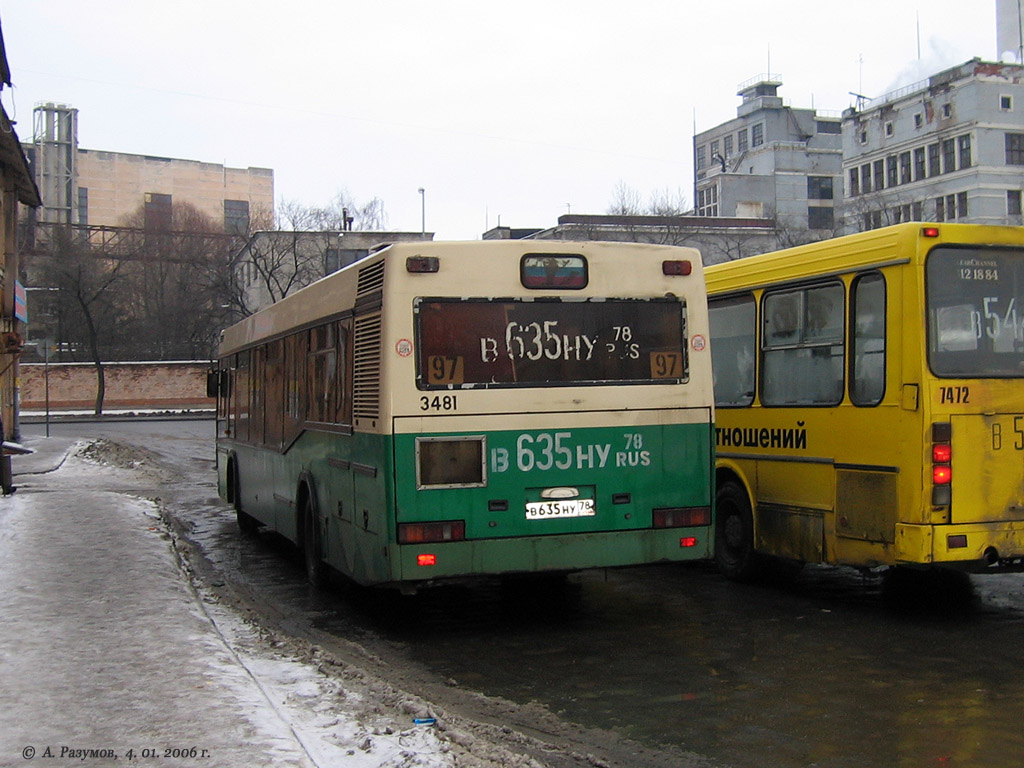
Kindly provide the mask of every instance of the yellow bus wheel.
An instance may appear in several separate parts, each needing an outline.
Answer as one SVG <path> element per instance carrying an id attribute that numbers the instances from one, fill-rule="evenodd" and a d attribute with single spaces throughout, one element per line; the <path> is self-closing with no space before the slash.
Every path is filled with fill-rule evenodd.
<path id="1" fill-rule="evenodd" d="M 760 560 L 754 550 L 753 518 L 747 495 L 739 484 L 729 481 L 717 489 L 716 500 L 715 560 L 720 572 L 728 578 L 738 580 L 746 580 L 755 576 L 759 570 Z"/>

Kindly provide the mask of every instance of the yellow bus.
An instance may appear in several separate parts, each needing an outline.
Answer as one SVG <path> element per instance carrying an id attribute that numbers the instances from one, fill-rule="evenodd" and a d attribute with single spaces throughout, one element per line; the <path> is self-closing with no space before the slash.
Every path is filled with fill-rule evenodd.
<path id="1" fill-rule="evenodd" d="M 220 494 L 234 506 L 243 531 L 267 526 L 303 549 L 310 582 L 321 583 L 330 567 L 363 585 L 393 586 L 408 591 L 439 581 L 489 575 L 562 571 L 709 558 L 713 541 L 713 402 L 705 288 L 699 253 L 693 249 L 628 244 L 514 241 L 495 242 L 418 242 L 385 247 L 225 330 L 210 388 L 218 396 L 217 455 Z"/>
<path id="2" fill-rule="evenodd" d="M 723 573 L 738 579 L 752 576 L 771 556 L 800 562 L 840 564 L 866 568 L 881 566 L 943 567 L 968 571 L 1021 570 L 1024 547 L 1024 228 L 978 225 L 908 223 L 712 266 L 706 268 L 716 400 L 716 560 Z"/>

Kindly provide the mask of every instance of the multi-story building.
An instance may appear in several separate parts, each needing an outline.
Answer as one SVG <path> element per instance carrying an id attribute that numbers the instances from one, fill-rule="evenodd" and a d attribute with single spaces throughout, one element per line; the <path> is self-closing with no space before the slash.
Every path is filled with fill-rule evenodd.
<path id="1" fill-rule="evenodd" d="M 976 58 L 920 82 L 843 112 L 843 173 L 845 184 L 844 232 L 861 231 L 904 221 L 958 221 L 991 224 L 1022 224 L 1022 191 L 1024 187 L 1024 67 L 1018 64 L 990 63 Z"/>
<path id="2" fill-rule="evenodd" d="M 171 228 L 174 201 L 189 202 L 229 234 L 248 233 L 250 218 L 258 214 L 267 216 L 264 225 L 271 224 L 274 205 L 274 170 L 263 168 L 230 168 L 220 164 L 155 156 L 79 148 L 77 135 L 78 111 L 70 106 L 50 103 L 37 106 L 34 112 L 34 142 L 25 146 L 44 203 L 35 216 L 38 222 L 85 226 L 124 227 L 142 211 L 142 221 L 133 223 L 165 229 Z"/>
<path id="3" fill-rule="evenodd" d="M 742 97 L 736 118 L 696 135 L 694 139 L 694 192 L 696 213 L 704 217 L 774 218 L 779 229 L 798 232 L 810 230 L 831 233 L 835 225 L 835 210 L 841 200 L 842 147 L 840 118 L 811 109 L 797 109 L 789 106 L 777 95 L 782 80 L 776 75 L 761 75 L 739 86 L 738 95 Z"/>

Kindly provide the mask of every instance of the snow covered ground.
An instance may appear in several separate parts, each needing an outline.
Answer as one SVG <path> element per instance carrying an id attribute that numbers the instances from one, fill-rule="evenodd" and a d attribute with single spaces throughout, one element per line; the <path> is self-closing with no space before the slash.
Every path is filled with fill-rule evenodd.
<path id="1" fill-rule="evenodd" d="M 275 634 L 246 619 L 194 576 L 156 502 L 144 496 L 160 478 L 114 444 L 81 442 L 72 447 L 58 471 L 18 477 L 19 492 L 0 503 L 0 765 L 59 764 L 93 765 L 124 764 L 227 766 L 284 765 L 357 768 L 465 767 L 470 768 L 540 768 L 543 764 L 530 757 L 526 737 L 499 727 L 460 719 L 391 684 L 374 672 L 334 658 L 312 644 Z"/>

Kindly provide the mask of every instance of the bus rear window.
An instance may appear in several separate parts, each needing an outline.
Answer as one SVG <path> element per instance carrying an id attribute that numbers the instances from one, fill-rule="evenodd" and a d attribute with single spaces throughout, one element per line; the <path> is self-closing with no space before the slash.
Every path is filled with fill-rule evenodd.
<path id="1" fill-rule="evenodd" d="M 930 367 L 936 375 L 950 377 L 1024 377 L 1024 251 L 981 247 L 971 248 L 939 246 L 929 254 L 926 269 L 928 312 L 928 350 Z"/>
<path id="2" fill-rule="evenodd" d="M 674 382 L 686 381 L 688 373 L 685 305 L 681 299 L 542 301 L 463 299 L 419 299 L 416 306 L 418 370 L 417 383 L 420 389 L 502 386 L 563 386 L 584 384 Z"/>

